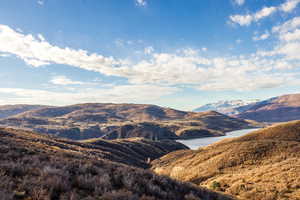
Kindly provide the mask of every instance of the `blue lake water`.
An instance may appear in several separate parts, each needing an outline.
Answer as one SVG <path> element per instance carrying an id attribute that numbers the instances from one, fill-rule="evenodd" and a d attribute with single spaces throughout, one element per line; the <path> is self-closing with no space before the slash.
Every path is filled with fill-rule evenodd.
<path id="1" fill-rule="evenodd" d="M 228 138 L 232 138 L 242 136 L 248 133 L 259 129 L 244 129 L 242 130 L 234 131 L 226 133 L 226 135 L 225 136 L 215 137 L 208 137 L 195 139 L 185 140 L 176 140 L 181 143 L 182 143 L 190 148 L 194 150 L 200 148 L 198 147 L 203 147 L 219 141 Z"/>

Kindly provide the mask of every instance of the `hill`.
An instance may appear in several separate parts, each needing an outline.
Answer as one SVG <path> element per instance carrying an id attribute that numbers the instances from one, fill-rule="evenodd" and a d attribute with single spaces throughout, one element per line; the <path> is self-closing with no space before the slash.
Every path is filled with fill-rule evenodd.
<path id="1" fill-rule="evenodd" d="M 27 111 L 34 110 L 47 107 L 48 106 L 36 105 L 30 105 L 22 104 L 19 104 L 15 105 L 1 105 L 0 108 L 0 119 L 3 118 L 5 118 L 22 113 Z"/>
<path id="2" fill-rule="evenodd" d="M 272 98 L 264 101 L 258 102 L 249 107 L 246 108 L 242 107 L 238 108 L 243 110 L 243 112 L 239 113 L 236 117 L 245 119 L 249 119 L 261 122 L 283 122 L 295 120 L 299 120 L 300 118 L 300 94 L 290 94 Z"/>
<path id="3" fill-rule="evenodd" d="M 254 99 L 256 100 L 236 100 L 220 101 L 213 103 L 206 104 L 197 108 L 192 111 L 196 112 L 215 111 L 228 115 L 234 115 L 238 114 L 249 107 L 253 104 L 259 101 L 260 100 Z"/>
<path id="4" fill-rule="evenodd" d="M 265 200 L 270 199 L 274 200 L 279 199 L 300 199 L 300 121 L 292 122 L 281 124 L 253 132 L 239 138 L 225 140 L 195 151 L 189 150 L 184 150 L 171 153 L 164 156 L 152 162 L 154 171 L 159 174 L 167 175 L 182 181 L 189 181 L 198 185 L 224 192 L 235 196 L 241 199 Z"/>
<path id="5" fill-rule="evenodd" d="M 78 199 L 129 200 L 142 199 L 140 200 L 165 199 L 180 200 L 184 199 L 189 200 L 196 199 L 211 200 L 209 199 L 223 200 L 232 198 L 203 188 L 199 188 L 187 183 L 178 182 L 166 177 L 156 175 L 147 170 L 130 166 L 121 162 L 127 163 L 126 159 L 133 160 L 137 159 L 139 152 L 133 153 L 136 149 L 143 149 L 146 145 L 154 146 L 162 151 L 160 143 L 143 140 L 131 140 L 110 142 L 98 140 L 94 141 L 86 141 L 82 143 L 54 138 L 20 130 L 6 129 L 0 129 L 0 199 L 6 200 L 27 199 L 47 199 L 51 200 L 64 199 Z M 143 153 L 147 153 L 153 147 L 147 147 Z"/>
<path id="6" fill-rule="evenodd" d="M 25 112 L 0 120 L 0 125 L 3 127 L 19 128 L 42 133 L 50 134 L 75 140 L 81 140 L 93 138 L 115 139 L 119 138 L 142 137 L 150 139 L 183 139 L 222 135 L 226 132 L 246 128 L 251 128 L 257 126 L 254 123 L 247 121 L 227 116 L 213 111 L 201 113 L 179 111 L 169 108 L 165 108 L 153 105 L 135 104 L 101 104 L 80 104 L 68 106 L 56 107 L 48 107 Z"/>

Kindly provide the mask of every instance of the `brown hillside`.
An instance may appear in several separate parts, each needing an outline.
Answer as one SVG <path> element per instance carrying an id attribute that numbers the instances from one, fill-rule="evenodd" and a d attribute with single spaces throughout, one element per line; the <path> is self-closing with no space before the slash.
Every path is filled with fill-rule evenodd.
<path id="1" fill-rule="evenodd" d="M 189 181 L 201 186 L 225 192 L 241 199 L 265 200 L 270 199 L 300 199 L 300 121 L 281 124 L 253 132 L 245 136 L 238 138 L 225 140 L 209 146 L 195 151 L 189 150 L 185 150 L 171 153 L 153 162 L 153 170 L 159 174 L 163 174 L 184 181 Z"/>
<path id="2" fill-rule="evenodd" d="M 136 140 L 116 141 L 109 144 L 104 141 L 86 141 L 86 143 L 81 143 L 65 140 L 61 140 L 23 131 L 10 129 L 0 129 L 0 155 L 1 159 L 0 166 L 0 200 L 33 200 L 37 199 L 50 200 L 60 200 L 64 199 L 81 200 L 103 199 L 104 200 L 135 200 L 139 199 L 143 200 L 162 199 L 179 200 L 188 199 L 186 200 L 199 199 L 207 200 L 214 199 L 233 199 L 224 195 L 201 188 L 196 187 L 190 184 L 178 182 L 171 179 L 153 174 L 149 171 L 115 162 L 118 161 L 118 157 L 123 156 L 128 153 L 128 157 L 122 157 L 122 159 L 141 159 L 135 157 L 140 153 L 132 154 L 135 148 L 141 149 L 145 146 L 150 145 L 164 152 L 159 143 L 142 140 Z M 112 151 L 120 151 L 124 151 L 123 155 Z M 131 153 L 127 152 L 133 147 Z M 153 147 L 147 147 L 147 151 Z"/>
<path id="3" fill-rule="evenodd" d="M 267 100 L 256 103 L 252 106 L 244 110 L 244 111 L 237 115 L 237 117 L 245 119 L 249 119 L 262 122 L 284 122 L 294 120 L 299 120 L 300 118 L 300 94 L 293 94 L 289 95 L 285 95 L 277 97 Z"/>
<path id="4" fill-rule="evenodd" d="M 251 128 L 257 125 L 240 119 L 234 118 L 215 112 L 206 112 L 202 113 L 186 112 L 152 105 L 136 104 L 98 104 L 79 104 L 71 106 L 55 107 L 49 107 L 26 112 L 0 120 L 0 125 L 4 127 L 19 128 L 37 132 L 44 133 L 75 140 L 81 140 L 93 138 L 115 139 L 120 138 L 142 137 L 150 139 L 184 139 L 223 135 L 224 132 L 247 128 Z"/>
<path id="5" fill-rule="evenodd" d="M 41 109 L 39 108 L 44 108 L 47 106 L 37 105 L 30 105 L 22 104 L 19 104 L 15 105 L 1 105 L 0 108 L 0 118 L 4 118 L 19 114 L 27 111 Z"/>

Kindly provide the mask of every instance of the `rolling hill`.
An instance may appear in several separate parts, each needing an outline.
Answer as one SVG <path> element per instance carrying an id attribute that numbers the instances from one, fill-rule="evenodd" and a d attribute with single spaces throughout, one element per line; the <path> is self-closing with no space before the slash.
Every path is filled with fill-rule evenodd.
<path id="1" fill-rule="evenodd" d="M 264 101 L 258 102 L 254 104 L 250 107 L 245 108 L 243 107 L 239 107 L 239 109 L 243 109 L 243 112 L 239 113 L 236 117 L 245 119 L 249 119 L 261 122 L 284 122 L 294 120 L 299 120 L 300 118 L 300 94 L 290 94 L 272 98 Z"/>
<path id="2" fill-rule="evenodd" d="M 206 147 L 195 151 L 189 150 L 183 150 L 170 153 L 152 162 L 152 168 L 156 173 L 169 176 L 182 181 L 189 181 L 198 185 L 233 195 L 240 199 L 266 200 L 270 199 L 274 200 L 279 199 L 300 199 L 300 121 L 294 121 L 273 126 L 253 132 L 238 138 L 224 140 Z"/>
<path id="3" fill-rule="evenodd" d="M 144 200 L 156 199 L 183 200 L 201 199 L 204 200 L 225 200 L 234 198 L 186 183 L 179 182 L 166 177 L 156 175 L 148 170 L 130 166 L 130 165 L 137 166 L 140 160 L 145 159 L 139 155 L 152 157 L 165 153 L 169 147 L 174 150 L 173 141 L 167 144 L 139 139 L 133 140 L 104 141 L 100 140 L 77 142 L 50 137 L 25 131 L 10 129 L 0 129 L 0 200 L 12 200 L 47 199 L 51 200 L 62 199 L 76 199 L 131 200 L 139 199 Z M 184 148 L 182 145 L 178 148 Z"/>
<path id="4" fill-rule="evenodd" d="M 153 105 L 135 104 L 80 104 L 68 106 L 54 107 L 46 107 L 17 114 L 0 120 L 0 126 L 7 127 L 24 129 L 41 133 L 45 133 L 76 140 L 95 138 L 114 139 L 121 138 L 142 137 L 155 140 L 166 139 L 184 139 L 223 135 L 224 132 L 247 128 L 251 128 L 257 126 L 254 123 L 247 121 L 227 116 L 213 111 L 200 113 L 179 111 L 174 109 L 161 107 Z"/>
<path id="5" fill-rule="evenodd" d="M 1 105 L 0 108 L 0 119 L 3 118 L 5 118 L 22 113 L 27 111 L 34 110 L 47 107 L 48 106 L 36 105 L 30 105 L 22 104 L 19 104 L 15 105 Z"/>

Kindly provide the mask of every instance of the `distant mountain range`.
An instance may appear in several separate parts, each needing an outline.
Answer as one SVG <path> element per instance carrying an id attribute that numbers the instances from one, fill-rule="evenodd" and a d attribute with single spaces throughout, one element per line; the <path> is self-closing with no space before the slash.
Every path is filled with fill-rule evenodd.
<path id="1" fill-rule="evenodd" d="M 37 107 L 28 106 L 27 111 L 18 110 L 18 113 L 14 112 L 12 116 L 10 110 L 4 119 L 0 119 L 0 126 L 7 127 L 18 128 L 77 140 L 93 138 L 114 139 L 121 138 L 142 137 L 155 140 L 168 139 L 185 139 L 224 135 L 225 132 L 241 129 L 255 127 L 258 125 L 251 122 L 227 116 L 213 111 L 198 113 L 181 111 L 169 108 L 165 108 L 153 105 L 137 104 L 109 104 L 94 103 L 92 104 L 80 104 L 68 106 L 54 107 L 49 106 Z M 12 105 L 11 109 L 15 110 Z"/>
<path id="2" fill-rule="evenodd" d="M 220 101 L 213 103 L 206 104 L 197 108 L 192 111 L 196 112 L 200 112 L 211 111 L 211 110 L 215 111 L 228 115 L 235 115 L 241 112 L 249 106 L 249 107 L 255 103 L 259 102 L 259 100 L 258 99 L 254 99 L 252 100 L 236 100 Z"/>
<path id="3" fill-rule="evenodd" d="M 300 94 L 290 94 L 276 97 L 261 101 L 257 100 L 243 101 L 244 100 L 226 101 L 222 101 L 215 103 L 207 104 L 196 109 L 193 111 L 200 112 L 206 111 L 213 110 L 230 116 L 239 118 L 244 119 L 253 120 L 259 122 L 268 122 L 272 123 L 277 122 L 284 122 L 294 120 L 300 120 Z"/>
<path id="4" fill-rule="evenodd" d="M 251 106 L 246 108 L 240 107 L 243 111 L 234 116 L 245 119 L 249 119 L 261 122 L 282 122 L 294 120 L 299 120 L 300 118 L 300 94 L 291 94 L 289 95 L 285 95 L 268 99 L 264 101 L 261 101 L 251 105 Z"/>

